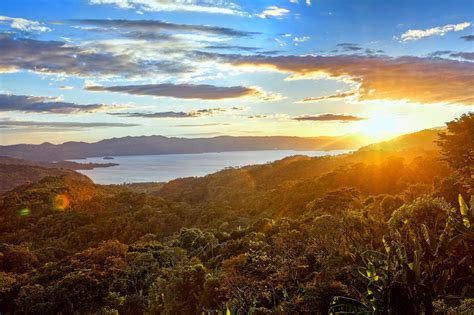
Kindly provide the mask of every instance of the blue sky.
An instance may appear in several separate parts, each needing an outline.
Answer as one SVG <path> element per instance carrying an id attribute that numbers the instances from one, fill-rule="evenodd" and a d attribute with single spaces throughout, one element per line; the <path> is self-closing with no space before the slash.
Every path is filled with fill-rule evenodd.
<path id="1" fill-rule="evenodd" d="M 402 133 L 438 126 L 472 109 L 474 102 L 474 37 L 473 24 L 474 1 L 272 0 L 251 1 L 213 0 L 70 0 L 66 1 L 26 0 L 3 0 L 0 5 L 0 144 L 56 142 L 75 140 L 93 141 L 111 137 L 158 134 L 169 136 L 204 137 L 222 135 L 287 135 L 306 136 L 364 134 L 370 140 L 380 140 Z"/>

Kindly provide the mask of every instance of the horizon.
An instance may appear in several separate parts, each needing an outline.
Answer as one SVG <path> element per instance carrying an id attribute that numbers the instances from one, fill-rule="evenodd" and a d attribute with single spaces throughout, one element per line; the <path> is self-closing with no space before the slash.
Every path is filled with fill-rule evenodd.
<path id="1" fill-rule="evenodd" d="M 255 136 L 338 137 L 354 134 L 364 135 L 367 144 L 384 141 L 404 134 L 437 127 L 472 110 L 474 85 L 472 1 L 442 2 L 378 1 L 312 1 L 278 0 L 259 2 L 245 0 L 227 1 L 127 0 L 39 1 L 26 0 L 18 1 L 6 0 L 0 6 L 0 145 L 53 143 L 57 144 L 71 141 L 94 142 L 112 138 L 158 135 L 182 138 L 208 138 L 222 136 Z"/>
<path id="2" fill-rule="evenodd" d="M 323 135 L 311 137 L 287 135 L 255 135 L 235 136 L 231 135 L 203 136 L 192 137 L 172 136 L 168 136 L 155 134 L 147 135 L 131 135 L 120 137 L 105 138 L 92 141 L 75 141 L 75 140 L 60 142 L 55 142 L 47 141 L 35 143 L 22 143 L 0 144 L 0 146 L 29 145 L 43 145 L 45 144 L 60 145 L 68 143 L 79 143 L 94 144 L 103 141 L 128 138 L 161 137 L 169 139 L 175 139 L 196 140 L 203 139 L 226 138 L 224 137 L 233 138 L 264 138 L 268 137 L 277 138 L 291 138 L 312 139 L 335 138 L 340 139 L 347 138 L 358 139 L 362 144 L 358 147 L 352 149 L 362 148 L 362 147 L 373 144 L 390 141 L 406 135 L 414 134 L 425 131 L 434 130 L 443 130 L 447 128 L 443 126 L 436 126 L 430 128 L 418 130 L 417 131 L 394 135 L 385 139 L 379 140 L 372 139 L 372 141 L 367 139 L 361 134 L 358 133 L 354 134 L 347 134 L 339 136 L 331 136 Z"/>

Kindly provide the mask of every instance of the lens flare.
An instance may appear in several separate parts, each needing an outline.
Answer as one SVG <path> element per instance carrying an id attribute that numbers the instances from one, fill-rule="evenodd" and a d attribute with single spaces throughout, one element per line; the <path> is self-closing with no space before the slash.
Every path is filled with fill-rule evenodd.
<path id="1" fill-rule="evenodd" d="M 28 208 L 23 208 L 19 211 L 19 215 L 23 217 L 29 216 L 30 214 L 30 209 Z"/>
<path id="2" fill-rule="evenodd" d="M 56 195 L 53 200 L 53 208 L 58 211 L 63 211 L 70 207 L 70 199 L 68 195 L 66 194 L 58 194 L 60 195 Z"/>

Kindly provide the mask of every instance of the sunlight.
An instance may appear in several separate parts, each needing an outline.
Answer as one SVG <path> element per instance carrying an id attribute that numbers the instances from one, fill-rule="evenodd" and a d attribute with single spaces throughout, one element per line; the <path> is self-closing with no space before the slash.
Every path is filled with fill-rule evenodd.
<path id="1" fill-rule="evenodd" d="M 386 111 L 381 110 L 374 113 L 367 121 L 363 122 L 360 131 L 366 138 L 372 141 L 380 141 L 395 137 L 404 133 L 408 131 L 407 128 L 406 122 L 401 120 L 393 114 Z"/>

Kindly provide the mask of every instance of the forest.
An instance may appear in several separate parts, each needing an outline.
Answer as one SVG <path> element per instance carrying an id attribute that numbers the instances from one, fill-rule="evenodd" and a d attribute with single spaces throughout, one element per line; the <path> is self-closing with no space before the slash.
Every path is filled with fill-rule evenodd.
<path id="1" fill-rule="evenodd" d="M 294 156 L 268 164 L 226 169 L 204 177 L 179 179 L 163 184 L 98 185 L 73 170 L 56 170 L 41 179 L 22 184 L 0 195 L 0 314 L 360 314 L 474 314 L 474 113 L 468 113 L 448 123 L 444 129 L 423 131 L 360 149 L 352 153 L 331 157 Z M 9 164 L 10 180 L 15 182 L 14 167 Z M 49 170 L 35 166 L 41 173 Z"/>

